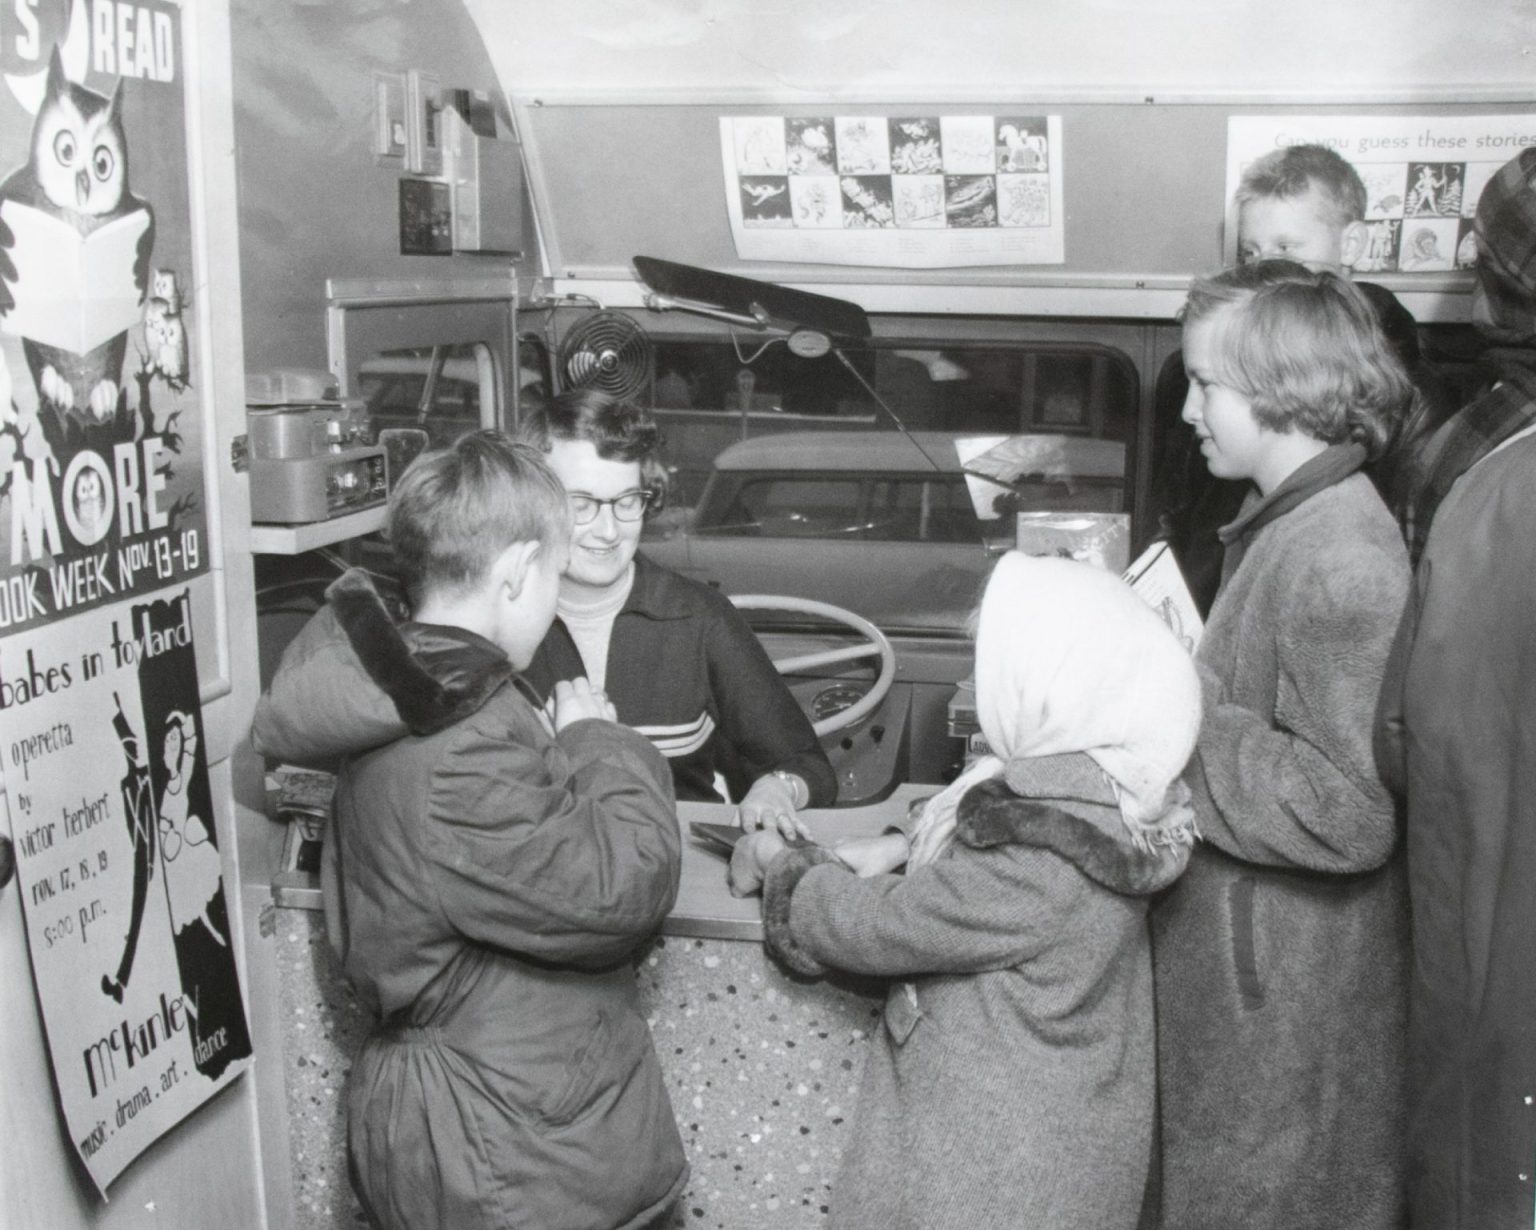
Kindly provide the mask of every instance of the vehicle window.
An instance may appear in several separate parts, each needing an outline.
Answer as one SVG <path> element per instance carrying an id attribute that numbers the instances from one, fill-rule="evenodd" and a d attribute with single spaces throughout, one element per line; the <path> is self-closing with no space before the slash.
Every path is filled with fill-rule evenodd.
<path id="1" fill-rule="evenodd" d="M 767 478 L 743 482 L 715 525 L 700 527 L 700 532 L 721 535 L 787 537 L 844 537 L 857 534 L 862 528 L 859 512 L 859 482 L 839 479 Z"/>
<path id="2" fill-rule="evenodd" d="M 655 347 L 654 405 L 656 409 L 820 417 L 868 415 L 868 408 L 861 405 L 862 387 L 833 354 L 811 359 L 797 357 L 780 344 L 754 354 L 763 345 L 759 339 L 745 338 L 738 347 L 730 342 L 658 342 Z M 873 359 L 866 351 L 854 359 L 868 379 L 873 373 Z"/>
<path id="3" fill-rule="evenodd" d="M 834 353 L 813 360 L 796 356 L 780 341 L 747 335 L 656 339 L 652 405 L 664 432 L 673 482 L 667 511 L 648 526 L 646 549 L 659 562 L 729 593 L 782 593 L 846 607 L 888 628 L 959 634 L 996 555 L 1014 542 L 1017 512 L 1061 514 L 1080 527 L 1084 514 L 1127 514 L 1131 507 L 1139 386 L 1136 369 L 1124 352 L 1102 344 L 1064 340 L 956 340 L 951 323 L 941 343 L 882 338 L 844 352 L 852 371 Z M 1019 442 L 1000 488 L 968 476 L 976 459 L 1004 441 Z"/>
<path id="4" fill-rule="evenodd" d="M 527 333 L 519 336 L 517 347 L 518 375 L 518 405 L 520 415 L 526 415 L 543 407 L 549 398 L 551 385 L 550 373 L 551 369 L 549 353 L 544 341 L 537 334 Z"/>
<path id="5" fill-rule="evenodd" d="M 871 539 L 885 541 L 976 543 L 983 533 L 964 480 L 882 478 L 874 480 L 870 486 L 869 512 L 866 534 Z"/>
<path id="6" fill-rule="evenodd" d="M 359 370 L 359 392 L 367 402 L 375 434 L 388 430 L 421 430 L 427 435 L 422 447 L 443 447 L 469 431 L 494 424 L 496 399 L 495 363 L 489 347 L 481 342 L 452 345 L 429 346 L 383 351 L 363 362 Z"/>

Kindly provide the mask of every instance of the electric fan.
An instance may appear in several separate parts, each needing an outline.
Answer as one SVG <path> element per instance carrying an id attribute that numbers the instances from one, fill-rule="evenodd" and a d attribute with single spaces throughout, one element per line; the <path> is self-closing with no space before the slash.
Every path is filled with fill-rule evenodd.
<path id="1" fill-rule="evenodd" d="M 587 315 L 565 332 L 559 347 L 556 366 L 564 389 L 597 389 L 621 399 L 632 397 L 645 387 L 651 372 L 651 343 L 644 331 L 631 317 L 618 312 L 600 309 Z"/>

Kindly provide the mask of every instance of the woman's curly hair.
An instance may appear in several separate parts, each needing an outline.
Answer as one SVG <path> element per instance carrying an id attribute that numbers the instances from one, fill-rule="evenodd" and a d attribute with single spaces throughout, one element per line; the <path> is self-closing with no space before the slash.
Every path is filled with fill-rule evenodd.
<path id="1" fill-rule="evenodd" d="M 558 394 L 524 420 L 517 433 L 520 439 L 547 453 L 554 439 L 591 441 L 599 457 L 610 460 L 639 462 L 642 487 L 651 493 L 646 510 L 647 519 L 664 508 L 671 479 L 662 460 L 663 434 L 651 414 L 639 405 L 599 390 L 575 389 Z"/>

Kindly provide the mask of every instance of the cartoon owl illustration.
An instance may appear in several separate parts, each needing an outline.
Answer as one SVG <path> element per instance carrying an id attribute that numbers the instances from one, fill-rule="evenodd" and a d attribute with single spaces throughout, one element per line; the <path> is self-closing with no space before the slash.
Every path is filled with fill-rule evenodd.
<path id="1" fill-rule="evenodd" d="M 152 298 L 160 300 L 164 304 L 166 313 L 173 316 L 182 314 L 182 299 L 174 270 L 155 268 L 152 273 L 150 281 L 150 294 Z"/>
<path id="2" fill-rule="evenodd" d="M 139 319 L 154 240 L 153 211 L 129 190 L 127 138 L 121 120 L 121 79 L 109 97 L 67 80 L 57 46 L 51 54 L 44 93 L 33 127 L 29 161 L 0 184 L 0 327 L 23 338 L 23 350 L 41 402 L 87 422 L 107 420 L 116 411 L 128 328 Z M 44 300 L 58 298 L 61 279 L 82 304 L 79 316 L 42 311 Z"/>
<path id="3" fill-rule="evenodd" d="M 161 376 L 175 392 L 185 389 L 188 366 L 188 338 L 181 310 L 181 299 L 176 285 L 174 271 L 155 270 L 152 284 L 153 294 L 146 300 L 143 323 L 144 337 L 148 353 L 145 361 L 147 369 Z"/>

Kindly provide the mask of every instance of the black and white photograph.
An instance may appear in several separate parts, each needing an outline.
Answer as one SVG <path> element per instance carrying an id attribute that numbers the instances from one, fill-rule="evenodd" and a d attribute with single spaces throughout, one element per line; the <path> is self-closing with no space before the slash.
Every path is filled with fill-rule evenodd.
<path id="1" fill-rule="evenodd" d="M 0 1230 L 1536 1230 L 1536 17 L 1528 0 L 1230 3 L 1219 0 L 773 0 L 15 0 L 0 3 L 0 552 Z"/>

